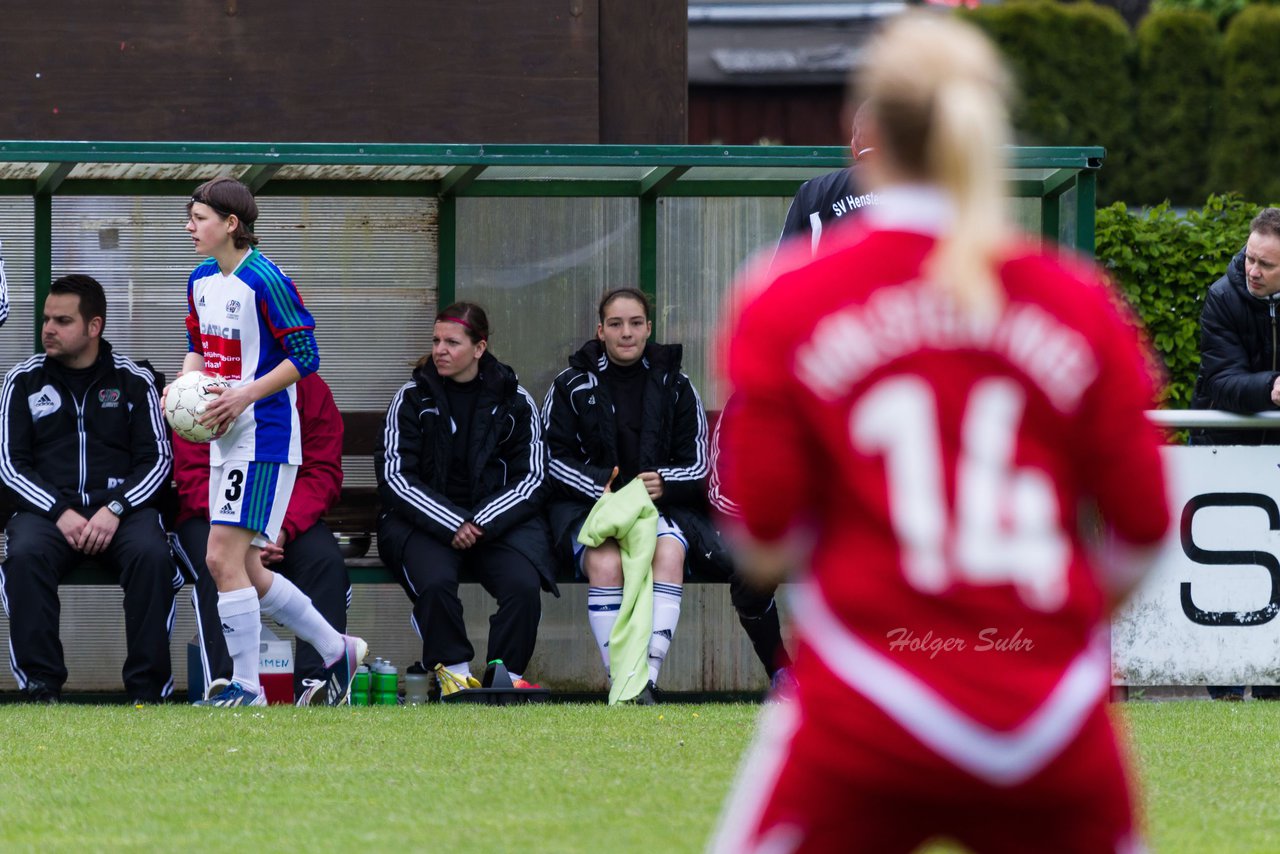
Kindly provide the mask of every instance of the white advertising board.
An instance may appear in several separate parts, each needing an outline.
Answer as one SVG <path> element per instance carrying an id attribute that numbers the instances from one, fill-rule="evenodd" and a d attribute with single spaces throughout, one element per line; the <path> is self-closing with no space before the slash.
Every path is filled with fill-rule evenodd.
<path id="1" fill-rule="evenodd" d="M 1280 684 L 1280 528 L 1280 447 L 1170 447 L 1164 448 L 1173 522 L 1153 571 L 1112 622 L 1112 654 L 1114 682 L 1133 685 Z"/>

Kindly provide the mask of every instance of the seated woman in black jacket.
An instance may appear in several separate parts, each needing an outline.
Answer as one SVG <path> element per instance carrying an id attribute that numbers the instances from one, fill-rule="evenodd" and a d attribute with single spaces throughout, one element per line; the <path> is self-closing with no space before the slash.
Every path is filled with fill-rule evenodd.
<path id="1" fill-rule="evenodd" d="M 383 564 L 396 571 L 413 604 L 412 622 L 423 642 L 423 666 L 435 667 L 443 694 L 479 685 L 468 667 L 475 652 L 467 637 L 458 591 L 459 573 L 465 566 L 497 600 L 498 610 L 491 619 L 487 659 L 501 658 L 516 681 L 524 673 L 534 648 L 541 611 L 540 588 L 555 591 L 548 533 L 540 512 L 544 471 L 544 450 L 536 405 L 511 369 L 488 352 L 489 323 L 482 307 L 461 301 L 439 311 L 435 322 L 431 353 L 418 362 L 411 381 L 398 390 L 390 405 L 375 459 L 380 495 L 385 509 L 378 523 L 378 548 Z"/>
<path id="2" fill-rule="evenodd" d="M 577 543 L 577 535 L 591 507 L 604 491 L 617 467 L 614 491 L 638 477 L 661 513 L 653 565 L 653 630 L 649 650 L 649 683 L 639 701 L 648 703 L 679 618 L 686 551 L 691 540 L 701 554 L 701 536 L 709 529 L 705 508 L 705 479 L 707 472 L 707 423 L 701 400 L 687 376 L 680 371 L 682 346 L 649 343 L 652 329 L 648 296 L 633 287 L 608 291 L 599 303 L 597 335 L 569 358 L 570 367 L 557 376 L 546 398 L 543 414 L 550 460 L 547 467 L 556 491 L 547 505 L 553 538 L 561 558 L 571 559 L 588 580 L 588 618 L 607 671 L 609 664 L 608 642 L 622 599 L 622 565 L 618 542 L 609 539 L 596 549 Z"/>

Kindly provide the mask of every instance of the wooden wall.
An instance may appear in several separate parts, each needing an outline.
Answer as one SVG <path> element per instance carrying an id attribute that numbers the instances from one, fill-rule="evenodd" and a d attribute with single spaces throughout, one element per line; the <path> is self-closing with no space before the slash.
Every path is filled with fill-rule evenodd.
<path id="1" fill-rule="evenodd" d="M 834 85 L 776 87 L 750 86 L 701 86 L 691 86 L 689 98 L 689 143 L 696 144 L 752 145 L 766 139 L 776 144 L 797 145 L 846 145 L 850 142 L 841 117 L 844 92 L 842 86 Z"/>
<path id="2" fill-rule="evenodd" d="M 618 0 L 489 0 L 469 4 L 445 0 L 374 0 L 367 2 L 276 0 L 137 0 L 116 4 L 69 0 L 47 0 L 39 4 L 12 4 L 0 33 L 0 139 L 194 140 L 545 143 L 649 142 L 680 143 L 685 139 L 685 4 L 676 0 L 645 0 L 643 13 Z"/>

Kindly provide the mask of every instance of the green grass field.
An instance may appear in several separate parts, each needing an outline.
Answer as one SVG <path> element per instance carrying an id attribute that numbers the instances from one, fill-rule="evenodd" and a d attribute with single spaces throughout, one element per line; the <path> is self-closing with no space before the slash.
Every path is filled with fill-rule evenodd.
<path id="1" fill-rule="evenodd" d="M 669 705 L 651 708 L 574 705 L 517 708 L 429 707 L 297 710 L 287 707 L 215 712 L 179 706 L 141 708 L 79 705 L 0 708 L 0 850 L 171 850 L 213 846 L 358 851 L 398 848 L 413 850 L 603 852 L 700 850 L 711 829 L 759 710 L 754 705 Z M 1280 703 L 1131 703 L 1120 707 L 1143 771 L 1151 842 L 1156 851 L 1275 851 L 1280 835 Z"/>

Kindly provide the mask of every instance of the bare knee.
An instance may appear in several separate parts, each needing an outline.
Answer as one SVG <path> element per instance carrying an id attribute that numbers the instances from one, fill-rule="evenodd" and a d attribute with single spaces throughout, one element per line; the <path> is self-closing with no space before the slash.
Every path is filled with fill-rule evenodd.
<path id="1" fill-rule="evenodd" d="M 623 580 L 621 553 L 617 541 L 608 538 L 600 547 L 595 548 L 587 547 L 583 556 L 583 568 L 591 586 L 622 586 Z"/>
<path id="2" fill-rule="evenodd" d="M 256 550 L 249 548 L 254 533 L 245 529 L 222 525 L 215 525 L 210 528 L 206 562 L 211 576 L 220 591 L 240 589 L 251 584 L 258 588 L 264 579 L 257 577 L 263 570 Z M 252 564 L 256 564 L 257 573 L 253 569 Z"/>
<path id="3" fill-rule="evenodd" d="M 675 584 L 681 584 L 684 578 L 685 548 L 677 538 L 669 536 L 663 536 L 658 538 L 652 565 L 654 581 L 662 583 Z"/>

